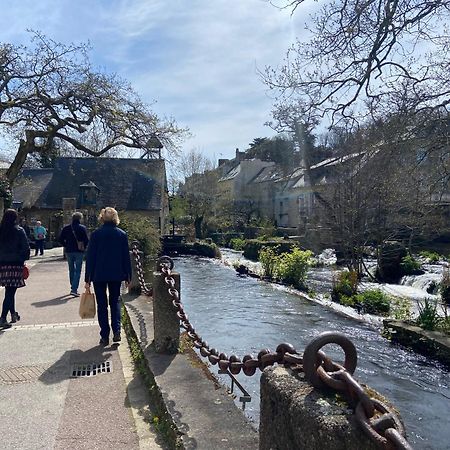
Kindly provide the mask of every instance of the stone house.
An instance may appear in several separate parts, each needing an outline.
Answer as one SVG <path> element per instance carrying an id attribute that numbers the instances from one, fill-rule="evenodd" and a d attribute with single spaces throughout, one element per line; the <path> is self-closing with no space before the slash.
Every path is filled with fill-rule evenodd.
<path id="1" fill-rule="evenodd" d="M 55 239 L 63 225 L 69 221 L 71 213 L 74 209 L 84 211 L 87 226 L 94 229 L 99 210 L 106 206 L 113 206 L 120 212 L 126 212 L 128 217 L 138 216 L 150 218 L 162 234 L 166 230 L 168 213 L 168 202 L 165 163 L 164 159 L 87 158 L 71 158 L 61 157 L 56 160 L 54 168 L 44 169 L 24 169 L 14 185 L 13 192 L 14 197 L 13 204 L 31 224 L 36 220 L 40 220 L 49 231 L 51 239 Z"/>

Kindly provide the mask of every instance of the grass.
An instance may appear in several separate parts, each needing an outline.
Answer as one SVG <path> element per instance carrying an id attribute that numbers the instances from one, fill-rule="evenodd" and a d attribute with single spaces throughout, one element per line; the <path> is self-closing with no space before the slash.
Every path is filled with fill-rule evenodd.
<path id="1" fill-rule="evenodd" d="M 125 307 L 122 307 L 122 324 L 125 331 L 129 346 L 132 360 L 133 360 L 136 372 L 140 374 L 149 393 L 151 403 L 152 419 L 152 423 L 158 433 L 167 444 L 169 449 L 174 449 L 176 450 L 184 448 L 178 431 L 176 426 L 167 410 L 164 400 L 155 380 L 154 376 L 148 367 L 145 356 L 134 331 L 129 317 Z"/>

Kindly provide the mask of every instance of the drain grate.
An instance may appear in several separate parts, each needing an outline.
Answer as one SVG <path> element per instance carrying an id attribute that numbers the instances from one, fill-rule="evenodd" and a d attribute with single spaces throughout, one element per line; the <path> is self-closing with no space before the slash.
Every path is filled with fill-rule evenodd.
<path id="1" fill-rule="evenodd" d="M 109 361 L 98 363 L 91 363 L 73 364 L 71 369 L 70 376 L 72 378 L 91 377 L 99 374 L 108 373 L 112 373 L 112 363 Z"/>

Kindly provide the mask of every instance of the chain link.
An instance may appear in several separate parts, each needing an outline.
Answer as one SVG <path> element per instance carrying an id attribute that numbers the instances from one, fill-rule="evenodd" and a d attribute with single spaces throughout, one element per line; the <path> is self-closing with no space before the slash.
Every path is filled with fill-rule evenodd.
<path id="1" fill-rule="evenodd" d="M 133 240 L 132 245 L 132 251 L 135 261 L 137 272 L 138 280 L 140 285 L 141 291 L 144 295 L 151 296 L 152 294 L 152 289 L 148 287 L 145 281 L 142 261 L 138 246 L 138 242 Z"/>
<path id="2" fill-rule="evenodd" d="M 230 356 L 213 348 L 196 332 L 187 315 L 181 302 L 179 293 L 175 286 L 175 280 L 172 275 L 173 263 L 171 258 L 164 256 L 159 259 L 157 266 L 163 275 L 173 305 L 176 309 L 180 324 L 202 356 L 208 359 L 211 364 L 218 365 L 221 370 L 228 370 L 235 376 L 242 371 L 246 376 L 253 376 L 258 368 L 261 372 L 267 367 L 276 363 L 305 373 L 305 378 L 316 388 L 330 388 L 346 394 L 355 411 L 358 424 L 367 435 L 383 449 L 392 449 L 413 450 L 405 438 L 405 430 L 396 412 L 379 400 L 369 396 L 366 391 L 352 376 L 356 368 L 357 362 L 357 353 L 354 345 L 343 333 L 325 332 L 318 336 L 307 345 L 302 355 L 289 343 L 280 343 L 274 352 L 269 349 L 262 349 L 256 357 L 251 354 L 247 354 L 241 359 L 235 355 Z M 332 361 L 321 349 L 328 344 L 338 344 L 344 352 L 345 357 L 343 366 Z"/>

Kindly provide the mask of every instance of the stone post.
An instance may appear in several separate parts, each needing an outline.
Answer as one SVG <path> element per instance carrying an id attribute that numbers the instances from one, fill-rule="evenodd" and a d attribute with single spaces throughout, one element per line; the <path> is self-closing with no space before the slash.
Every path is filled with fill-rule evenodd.
<path id="1" fill-rule="evenodd" d="M 260 438 L 259 450 L 324 450 L 373 450 L 380 448 L 365 435 L 356 422 L 355 415 L 346 402 L 332 392 L 325 393 L 312 387 L 304 378 L 303 374 L 295 374 L 289 369 L 279 366 L 265 369 L 261 377 Z"/>
<path id="2" fill-rule="evenodd" d="M 155 350 L 159 353 L 173 354 L 178 353 L 180 333 L 180 322 L 175 309 L 172 303 L 172 299 L 168 291 L 168 287 L 164 280 L 165 276 L 160 272 L 154 272 L 153 277 L 154 281 L 153 290 L 153 308 L 154 334 Z M 180 274 L 172 272 L 171 274 L 175 281 L 175 288 L 180 292 Z"/>

